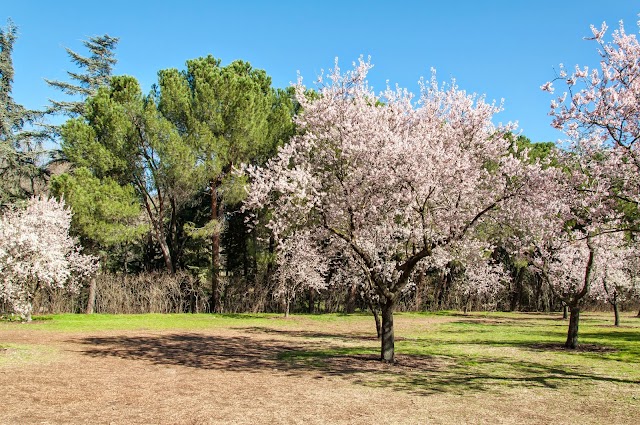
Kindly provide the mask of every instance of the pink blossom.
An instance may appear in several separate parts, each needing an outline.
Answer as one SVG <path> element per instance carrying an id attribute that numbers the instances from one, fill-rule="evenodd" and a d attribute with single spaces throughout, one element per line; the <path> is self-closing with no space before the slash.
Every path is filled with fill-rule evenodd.
<path id="1" fill-rule="evenodd" d="M 71 217 L 71 211 L 65 208 L 64 203 L 51 199 L 35 197 L 28 201 L 26 209 L 14 209 L 7 212 L 0 218 L 0 295 L 23 319 L 30 320 L 31 314 L 31 301 L 38 287 L 61 288 L 74 292 L 79 289 L 83 281 L 97 270 L 97 258 L 81 254 L 76 240 L 69 236 Z"/>
<path id="2" fill-rule="evenodd" d="M 295 119 L 301 131 L 264 168 L 246 167 L 252 181 L 245 207 L 252 209 L 269 207 L 271 219 L 268 225 L 280 243 L 303 228 L 341 244 L 358 263 L 367 281 L 371 282 L 387 311 L 392 311 L 399 296 L 410 283 L 417 267 L 435 258 L 436 252 L 452 252 L 454 245 L 462 257 L 485 262 L 485 257 L 471 257 L 461 254 L 471 249 L 476 226 L 486 222 L 503 222 L 519 211 L 525 211 L 542 201 L 541 191 L 545 186 L 544 172 L 539 164 L 528 165 L 510 153 L 511 142 L 510 135 L 515 129 L 514 123 L 496 127 L 491 120 L 503 105 L 485 101 L 484 96 L 468 93 L 451 84 L 439 84 L 434 73 L 429 81 L 422 80 L 418 102 L 408 90 L 388 87 L 379 95 L 369 87 L 366 78 L 372 64 L 361 58 L 352 71 L 343 72 L 336 66 L 314 97 L 307 97 L 307 88 L 300 83 L 296 86 L 296 95 L 303 112 Z M 479 269 L 469 281 L 497 284 L 494 273 Z M 389 360 L 384 347 L 388 340 L 383 332 L 383 359 Z"/>

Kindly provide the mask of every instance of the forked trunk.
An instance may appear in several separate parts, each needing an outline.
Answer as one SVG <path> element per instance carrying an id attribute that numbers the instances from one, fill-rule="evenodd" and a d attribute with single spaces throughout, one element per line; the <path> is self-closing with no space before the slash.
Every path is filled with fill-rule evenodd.
<path id="1" fill-rule="evenodd" d="M 580 307 L 574 306 L 570 310 L 570 319 L 567 339 L 565 344 L 565 348 L 572 349 L 577 348 L 578 344 L 578 331 L 579 325 Z"/>
<path id="2" fill-rule="evenodd" d="M 382 324 L 381 347 L 381 359 L 383 362 L 392 363 L 395 361 L 394 350 L 394 335 L 393 314 L 395 307 L 395 303 L 391 301 L 387 301 L 382 304 Z"/>

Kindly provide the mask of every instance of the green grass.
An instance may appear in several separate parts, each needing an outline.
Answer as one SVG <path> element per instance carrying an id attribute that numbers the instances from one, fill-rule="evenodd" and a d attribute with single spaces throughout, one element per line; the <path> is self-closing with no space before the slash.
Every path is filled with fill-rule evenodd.
<path id="1" fill-rule="evenodd" d="M 288 319 L 272 314 L 246 314 L 212 315 L 208 314 L 82 315 L 66 314 L 38 317 L 31 323 L 0 322 L 0 331 L 18 328 L 29 332 L 98 333 L 105 331 L 167 331 L 196 333 L 201 330 L 231 329 L 249 335 L 260 334 L 268 340 L 284 341 L 292 347 L 274 353 L 274 358 L 283 368 L 300 369 L 355 377 L 358 384 L 421 392 L 447 392 L 462 393 L 523 387 L 561 389 L 578 394 L 590 386 L 606 393 L 623 389 L 622 397 L 627 397 L 633 404 L 640 404 L 640 394 L 635 399 L 640 383 L 640 320 L 630 315 L 624 316 L 622 327 L 612 327 L 610 314 L 582 314 L 580 328 L 581 349 L 573 351 L 563 349 L 568 323 L 556 315 L 511 313 L 477 313 L 465 315 L 454 312 L 396 314 L 396 352 L 399 362 L 397 367 L 382 367 L 375 360 L 379 351 L 372 317 L 365 314 L 295 315 Z M 28 356 L 29 348 L 13 346 L 10 351 Z"/>
<path id="2" fill-rule="evenodd" d="M 580 337 L 581 347 L 577 350 L 567 350 L 563 347 L 569 322 L 561 320 L 559 316 L 511 313 L 487 313 L 464 315 L 452 312 L 447 314 L 409 313 L 396 315 L 396 352 L 400 368 L 378 370 L 361 380 L 364 385 L 385 386 L 420 392 L 459 392 L 496 390 L 521 387 L 563 389 L 570 392 L 580 393 L 588 387 L 599 388 L 605 394 L 613 388 L 623 387 L 637 395 L 629 396 L 635 404 L 640 404 L 640 319 L 626 315 L 622 328 L 611 327 L 611 318 L 606 314 L 585 314 L 581 320 Z M 329 347 L 284 353 L 281 358 L 299 366 L 330 370 L 335 367 L 335 359 L 346 356 L 362 355 L 370 357 L 378 352 L 377 343 L 364 342 L 355 338 L 345 347 L 345 337 L 333 331 L 313 335 L 328 340 Z"/>
<path id="3" fill-rule="evenodd" d="M 157 330 L 192 330 L 239 326 L 264 326 L 280 315 L 268 314 L 245 314 L 239 315 L 233 314 L 223 315 L 201 314 L 135 314 L 127 315 L 95 314 L 91 315 L 75 314 L 56 314 L 58 315 L 34 316 L 32 323 L 0 322 L 0 330 L 13 326 L 21 326 L 38 331 L 70 332 L 115 331 L 113 330 L 132 331 Z"/>

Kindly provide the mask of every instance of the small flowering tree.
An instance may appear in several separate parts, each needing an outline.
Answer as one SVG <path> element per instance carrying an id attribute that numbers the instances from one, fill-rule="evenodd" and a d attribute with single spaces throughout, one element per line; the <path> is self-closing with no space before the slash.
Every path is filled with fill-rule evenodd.
<path id="1" fill-rule="evenodd" d="M 570 312 L 570 318 L 567 339 L 565 343 L 565 348 L 576 349 L 578 342 L 579 319 L 582 306 L 590 292 L 596 278 L 595 267 L 596 249 L 592 238 L 580 232 L 572 232 L 558 236 L 537 247 L 533 264 L 540 272 L 555 294 L 568 308 Z"/>
<path id="2" fill-rule="evenodd" d="M 601 238 L 607 246 L 598 257 L 600 267 L 599 282 L 593 289 L 591 296 L 597 300 L 604 301 L 612 306 L 614 313 L 614 326 L 620 326 L 620 303 L 624 302 L 633 297 L 638 289 L 639 267 L 639 254 L 635 246 L 623 237 L 621 233 L 603 235 Z"/>
<path id="3" fill-rule="evenodd" d="M 409 91 L 388 89 L 378 95 L 367 85 L 366 76 L 372 65 L 361 59 L 352 71 L 342 74 L 337 65 L 326 80 L 321 76 L 319 90 L 310 95 L 300 81 L 296 87 L 296 96 L 303 112 L 296 118 L 301 134 L 295 137 L 263 168 L 248 167 L 252 182 L 246 202 L 246 208 L 270 207 L 272 213 L 269 226 L 277 239 L 285 237 L 292 223 L 340 241 L 358 261 L 379 298 L 382 318 L 381 360 L 394 362 L 394 338 L 393 313 L 397 302 L 420 264 L 431 256 L 437 248 L 445 248 L 454 243 L 464 247 L 478 225 L 490 220 L 502 220 L 519 200 L 525 198 L 533 202 L 536 183 L 544 185 L 539 166 L 526 164 L 510 153 L 511 141 L 508 136 L 514 126 L 495 126 L 491 120 L 501 107 L 484 101 L 483 97 L 468 94 L 454 86 L 440 86 L 434 77 L 423 85 L 417 106 Z"/>
<path id="4" fill-rule="evenodd" d="M 640 45 L 636 35 L 627 33 L 621 21 L 619 28 L 613 32 L 610 42 L 606 40 L 607 26 L 604 22 L 600 28 L 591 27 L 592 35 L 588 40 L 597 43 L 600 60 L 599 68 L 591 69 L 578 66 L 572 71 L 568 71 L 561 65 L 557 78 L 541 86 L 542 90 L 554 93 L 556 84 L 564 88 L 561 94 L 551 102 L 549 114 L 553 117 L 552 126 L 565 132 L 571 143 L 570 149 L 578 158 L 577 165 L 571 169 L 581 171 L 586 177 L 581 184 L 573 184 L 573 189 L 583 201 L 589 199 L 588 206 L 573 205 L 573 213 L 582 212 L 582 220 L 575 221 L 581 228 L 580 249 L 574 248 L 574 254 L 581 250 L 585 268 L 583 282 L 585 289 L 577 293 L 586 295 L 593 285 L 587 277 L 597 283 L 597 278 L 588 273 L 599 261 L 597 251 L 605 253 L 612 249 L 617 250 L 618 245 L 597 250 L 597 246 L 603 246 L 608 239 L 598 237 L 607 233 L 639 230 L 640 182 L 640 154 L 638 142 L 640 138 Z M 611 261 L 603 283 L 620 276 L 621 268 L 612 266 L 619 261 Z M 577 343 L 577 319 L 575 325 L 570 319 L 570 331 L 567 346 L 574 348 Z"/>
<path id="5" fill-rule="evenodd" d="M 285 317 L 289 316 L 291 304 L 294 300 L 297 294 L 306 289 L 319 291 L 325 288 L 327 284 L 325 278 L 328 268 L 326 257 L 322 256 L 315 241 L 308 232 L 301 232 L 290 236 L 279 244 L 276 254 L 278 266 L 276 277 L 277 285 L 275 289 L 274 296 L 283 300 L 285 308 Z"/>
<path id="6" fill-rule="evenodd" d="M 566 305 L 570 312 L 569 325 L 565 347 L 575 349 L 578 344 L 579 319 L 582 307 L 587 299 L 602 293 L 607 274 L 613 276 L 622 270 L 624 252 L 620 249 L 622 245 L 621 216 L 610 200 L 608 181 L 600 175 L 602 169 L 601 164 L 607 161 L 610 150 L 604 148 L 597 142 L 581 140 L 572 146 L 572 150 L 562 154 L 558 160 L 564 171 L 555 175 L 553 189 L 549 190 L 547 204 L 537 209 L 530 222 L 520 226 L 528 230 L 519 236 L 519 241 L 530 256 L 532 267 L 541 274 L 555 295 Z"/>
<path id="7" fill-rule="evenodd" d="M 64 207 L 64 202 L 34 196 L 28 203 L 26 209 L 14 209 L 7 212 L 0 218 L 0 296 L 26 321 L 31 321 L 32 301 L 35 293 L 42 288 L 64 288 L 73 292 L 79 289 L 83 281 L 95 272 L 98 268 L 96 257 L 81 254 L 76 240 L 69 235 L 71 212 Z"/>
<path id="8" fill-rule="evenodd" d="M 459 280 L 459 286 L 465 299 L 464 308 L 465 314 L 469 306 L 468 300 L 474 297 L 491 302 L 494 306 L 499 293 L 504 287 L 504 283 L 508 281 L 508 276 L 501 264 L 490 262 L 485 248 L 474 251 L 468 251 L 466 257 L 462 259 L 462 264 L 464 268 L 464 272 Z M 486 303 L 485 308 L 490 307 Z"/>

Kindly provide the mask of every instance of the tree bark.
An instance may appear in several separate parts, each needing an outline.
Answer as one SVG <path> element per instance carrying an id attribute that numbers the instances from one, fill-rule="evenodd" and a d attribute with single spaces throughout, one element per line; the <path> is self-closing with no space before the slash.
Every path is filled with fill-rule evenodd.
<path id="1" fill-rule="evenodd" d="M 562 305 L 563 309 L 563 315 L 562 319 L 565 320 L 567 320 L 569 318 L 568 311 L 568 307 L 563 301 Z"/>
<path id="2" fill-rule="evenodd" d="M 592 246 L 591 237 L 587 237 L 587 245 L 589 249 L 589 256 L 586 267 L 583 287 L 574 297 L 571 301 L 567 302 L 567 300 L 564 301 L 570 308 L 570 319 L 567 340 L 565 344 L 565 348 L 573 349 L 577 348 L 578 342 L 578 333 L 580 310 L 580 305 L 583 299 L 589 292 L 591 281 L 591 276 L 594 266 L 595 248 Z"/>
<path id="3" fill-rule="evenodd" d="M 220 234 L 218 231 L 214 231 L 212 235 L 211 271 L 211 288 L 212 290 L 210 304 L 212 313 L 217 313 L 221 312 L 220 303 L 220 287 L 219 283 L 220 261 L 220 257 L 219 253 L 220 249 Z M 216 180 L 211 180 L 210 184 L 211 198 L 211 220 L 217 220 L 219 216 L 217 182 Z"/>
<path id="4" fill-rule="evenodd" d="M 175 272 L 174 264 L 170 249 L 166 239 L 166 234 L 163 223 L 164 209 L 163 199 L 158 192 L 158 196 L 157 206 L 153 202 L 151 195 L 146 192 L 146 188 L 143 187 L 141 191 L 144 195 L 144 205 L 151 223 L 157 240 L 160 247 L 167 270 L 173 275 Z M 143 186 L 139 184 L 138 187 Z"/>
<path id="5" fill-rule="evenodd" d="M 308 299 L 308 311 L 309 315 L 314 313 L 315 301 L 315 290 L 311 288 L 309 288 Z"/>
<path id="6" fill-rule="evenodd" d="M 381 359 L 383 362 L 392 363 L 395 361 L 394 348 L 394 333 L 393 314 L 395 307 L 395 302 L 388 300 L 382 304 L 382 324 L 381 347 Z"/>
<path id="7" fill-rule="evenodd" d="M 347 295 L 345 306 L 345 313 L 347 314 L 351 314 L 355 312 L 357 296 L 357 287 L 356 285 L 352 285 L 348 290 Z"/>
<path id="8" fill-rule="evenodd" d="M 96 279 L 94 275 L 90 280 L 89 289 L 88 300 L 86 310 L 86 314 L 93 314 L 94 312 L 96 296 Z"/>
<path id="9" fill-rule="evenodd" d="M 170 250 L 165 238 L 164 232 L 157 232 L 157 237 L 165 263 L 167 269 L 172 275 L 175 274 L 175 270 L 171 256 Z"/>
<path id="10" fill-rule="evenodd" d="M 444 309 L 445 305 L 445 298 L 447 294 L 449 280 L 446 274 L 442 272 L 439 286 L 436 291 L 437 292 L 436 299 L 436 310 L 440 310 Z"/>
<path id="11" fill-rule="evenodd" d="M 373 301 L 372 297 L 368 293 L 366 288 L 362 296 L 367 306 L 373 315 L 374 317 L 376 328 L 377 338 L 380 339 L 382 334 L 382 326 L 379 312 L 378 311 L 378 303 Z"/>
<path id="12" fill-rule="evenodd" d="M 578 330 L 579 326 L 580 306 L 571 306 L 570 311 L 570 319 L 567 339 L 565 343 L 565 348 L 572 349 L 577 348 L 578 342 Z"/>
<path id="13" fill-rule="evenodd" d="M 617 301 L 613 301 L 612 304 L 614 312 L 614 326 L 619 327 L 620 325 L 620 318 L 619 305 Z"/>
<path id="14" fill-rule="evenodd" d="M 513 281 L 513 288 L 511 292 L 510 311 L 516 311 L 516 310 L 521 302 L 522 298 L 523 285 L 522 282 L 524 274 L 524 267 L 522 268 L 518 268 L 515 278 Z"/>
<path id="15" fill-rule="evenodd" d="M 171 209 L 170 214 L 170 220 L 168 240 L 168 244 L 171 257 L 175 268 L 176 268 L 179 260 L 178 255 L 179 250 L 178 245 L 178 208 L 175 200 L 172 196 L 170 199 L 170 205 Z"/>
<path id="16" fill-rule="evenodd" d="M 380 315 L 376 309 L 371 309 L 372 313 L 374 317 L 376 329 L 377 337 L 379 340 L 382 336 L 382 327 Z"/>

